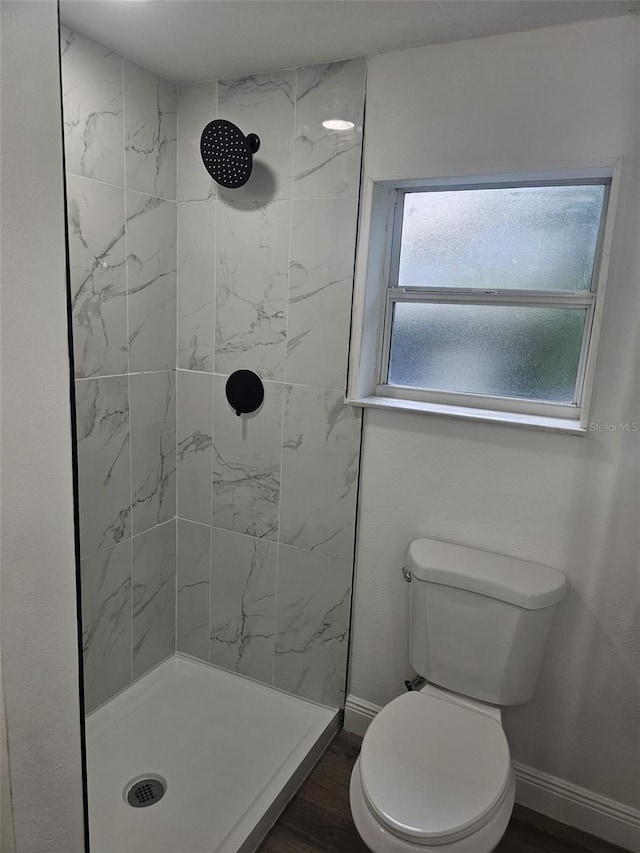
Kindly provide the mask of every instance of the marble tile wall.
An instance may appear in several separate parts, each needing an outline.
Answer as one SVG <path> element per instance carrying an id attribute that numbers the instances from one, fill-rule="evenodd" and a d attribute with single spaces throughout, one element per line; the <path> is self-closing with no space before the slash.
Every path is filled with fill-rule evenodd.
<path id="1" fill-rule="evenodd" d="M 364 108 L 365 61 L 357 60 L 176 87 L 80 35 L 62 29 L 62 60 L 77 418 L 84 655 L 87 711 L 95 708 L 176 650 L 334 707 L 344 702 L 360 433 L 360 412 L 344 405 Z M 250 181 L 238 191 L 224 190 L 210 179 L 199 158 L 199 137 L 204 126 L 215 117 L 226 118 L 262 138 Z M 257 371 L 265 383 L 265 403 L 255 415 L 237 418 L 225 398 L 226 376 L 240 367 Z M 351 131 L 328 131 L 321 122 L 334 117 L 353 121 Z"/>
<path id="2" fill-rule="evenodd" d="M 178 96 L 178 252 L 177 497 L 178 529 L 177 648 L 181 651 L 333 707 L 344 704 L 361 413 L 344 404 L 359 187 L 365 76 L 364 59 L 179 87 Z M 240 190 L 226 190 L 213 183 L 200 163 L 198 144 L 203 126 L 219 116 L 262 138 L 250 181 Z M 256 414 L 237 418 L 224 396 L 227 376 L 241 367 L 258 371 L 265 384 L 265 403 Z M 339 132 L 324 129 L 322 122 L 333 117 L 353 121 L 354 130 Z"/>
<path id="3" fill-rule="evenodd" d="M 176 552 L 176 330 L 177 206 L 176 202 L 177 88 L 87 38 L 63 28 L 61 42 L 72 314 L 78 443 L 80 527 L 86 709 L 91 711 L 175 650 Z"/>

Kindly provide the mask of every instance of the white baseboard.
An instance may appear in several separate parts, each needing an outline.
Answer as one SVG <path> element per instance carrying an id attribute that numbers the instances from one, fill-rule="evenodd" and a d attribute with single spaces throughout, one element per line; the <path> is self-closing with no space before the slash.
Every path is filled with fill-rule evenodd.
<path id="1" fill-rule="evenodd" d="M 378 712 L 382 709 L 377 705 L 349 694 L 345 703 L 343 727 L 346 731 L 357 735 L 363 737 L 369 725 Z"/>
<path id="2" fill-rule="evenodd" d="M 516 801 L 526 807 L 636 853 L 640 853 L 640 810 L 615 801 L 559 778 L 514 761 L 516 780 Z M 350 694 L 347 698 L 345 706 L 344 729 L 362 737 L 381 707 Z"/>
<path id="3" fill-rule="evenodd" d="M 516 801 L 524 806 L 631 851 L 640 851 L 640 810 L 633 808 L 531 767 L 514 762 L 516 781 Z"/>

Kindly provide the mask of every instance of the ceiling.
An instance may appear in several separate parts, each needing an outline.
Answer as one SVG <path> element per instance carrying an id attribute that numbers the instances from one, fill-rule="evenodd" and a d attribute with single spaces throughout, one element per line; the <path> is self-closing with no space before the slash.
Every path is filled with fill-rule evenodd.
<path id="1" fill-rule="evenodd" d="M 375 54 L 414 46 L 439 43 L 620 15 L 639 10 L 637 0 L 418 0 L 61 0 L 61 15 L 63 23 L 173 82 L 193 82 Z"/>

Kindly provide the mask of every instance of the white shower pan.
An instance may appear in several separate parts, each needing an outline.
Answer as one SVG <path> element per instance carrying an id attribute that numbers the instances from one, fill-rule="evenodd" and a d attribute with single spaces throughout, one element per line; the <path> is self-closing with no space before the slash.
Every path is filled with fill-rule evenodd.
<path id="1" fill-rule="evenodd" d="M 287 802 L 323 752 L 338 728 L 338 712 L 293 696 L 192 659 L 175 654 L 89 716 L 86 723 L 90 837 L 92 853 L 246 853 L 254 851 Z M 168 787 L 162 799 L 145 808 L 133 808 L 124 800 L 129 781 L 148 775 L 165 779 Z"/>

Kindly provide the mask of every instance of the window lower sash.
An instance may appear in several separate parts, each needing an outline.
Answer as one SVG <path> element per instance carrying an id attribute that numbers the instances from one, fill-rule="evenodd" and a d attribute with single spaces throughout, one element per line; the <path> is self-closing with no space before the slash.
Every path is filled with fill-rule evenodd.
<path id="1" fill-rule="evenodd" d="M 375 394 L 382 397 L 457 405 L 498 411 L 532 413 L 579 420 L 596 296 L 594 292 L 484 291 L 452 292 L 448 290 L 423 289 L 418 291 L 395 288 L 388 288 L 387 293 L 383 335 L 379 355 L 378 384 Z M 575 386 L 576 395 L 571 404 L 558 404 L 515 397 L 474 394 L 448 393 L 411 386 L 401 386 L 389 384 L 389 374 L 394 303 L 480 305 L 490 305 L 541 308 L 570 308 L 586 312 Z"/>

